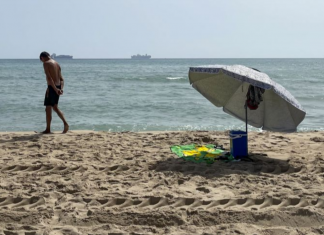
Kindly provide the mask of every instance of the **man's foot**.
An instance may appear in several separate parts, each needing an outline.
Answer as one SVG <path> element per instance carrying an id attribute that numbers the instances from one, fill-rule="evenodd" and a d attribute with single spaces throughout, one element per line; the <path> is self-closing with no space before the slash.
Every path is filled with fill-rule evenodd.
<path id="1" fill-rule="evenodd" d="M 40 133 L 45 134 L 52 134 L 52 132 L 51 131 L 46 129 L 47 130 L 45 130 L 42 132 Z"/>
<path id="2" fill-rule="evenodd" d="M 62 133 L 63 133 L 63 134 L 68 132 L 69 128 L 69 126 L 70 125 L 66 124 L 64 125 L 64 129 Z"/>

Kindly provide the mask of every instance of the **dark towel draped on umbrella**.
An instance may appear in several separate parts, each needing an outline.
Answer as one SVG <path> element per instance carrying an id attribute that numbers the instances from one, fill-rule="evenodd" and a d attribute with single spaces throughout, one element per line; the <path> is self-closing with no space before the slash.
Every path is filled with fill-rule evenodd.
<path id="1" fill-rule="evenodd" d="M 250 85 L 248 89 L 247 96 L 246 94 L 247 99 L 246 101 L 248 106 L 250 110 L 256 110 L 261 102 L 263 101 L 262 95 L 265 91 L 264 89 Z"/>

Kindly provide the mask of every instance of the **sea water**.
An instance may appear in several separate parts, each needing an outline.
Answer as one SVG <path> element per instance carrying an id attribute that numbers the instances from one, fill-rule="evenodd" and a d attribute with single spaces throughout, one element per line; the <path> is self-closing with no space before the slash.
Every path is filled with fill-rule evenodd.
<path id="1" fill-rule="evenodd" d="M 60 98 L 59 107 L 63 112 L 72 130 L 130 131 L 154 131 L 203 130 L 217 130 L 244 129 L 246 124 L 223 112 L 221 108 L 217 108 L 190 86 L 188 79 L 188 71 L 190 66 L 221 64 L 227 65 L 240 64 L 255 68 L 268 74 L 273 80 L 282 85 L 296 98 L 307 112 L 306 118 L 298 127 L 298 131 L 319 130 L 324 130 L 324 111 L 323 107 L 324 99 L 324 59 L 159 59 L 141 60 L 119 59 L 75 59 L 71 60 L 58 60 L 62 68 L 62 73 L 65 80 L 64 93 Z M 0 131 L 44 131 L 46 121 L 45 116 L 44 97 L 47 86 L 42 63 L 37 59 L 23 59 L 19 60 L 0 60 L 0 79 L 1 83 L 0 98 Z M 55 131 L 63 129 L 63 124 L 54 112 L 51 128 Z M 249 128 L 257 131 L 257 128 Z"/>

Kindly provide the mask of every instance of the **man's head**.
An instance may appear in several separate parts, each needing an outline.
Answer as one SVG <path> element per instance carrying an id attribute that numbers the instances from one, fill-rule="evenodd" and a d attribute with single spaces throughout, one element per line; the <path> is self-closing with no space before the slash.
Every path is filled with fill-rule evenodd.
<path id="1" fill-rule="evenodd" d="M 40 55 L 40 59 L 43 63 L 44 62 L 50 59 L 50 54 L 48 52 L 44 51 L 43 52 L 42 51 Z"/>

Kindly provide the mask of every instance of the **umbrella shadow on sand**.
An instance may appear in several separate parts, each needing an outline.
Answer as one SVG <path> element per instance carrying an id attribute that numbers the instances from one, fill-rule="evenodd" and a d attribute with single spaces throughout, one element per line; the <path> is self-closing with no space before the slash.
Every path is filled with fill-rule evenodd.
<path id="1" fill-rule="evenodd" d="M 156 164 L 151 167 L 151 169 L 160 172 L 180 172 L 185 175 L 189 175 L 193 176 L 196 175 L 201 176 L 207 178 L 219 177 L 227 175 L 235 174 L 248 175 L 246 174 L 255 175 L 259 175 L 263 173 L 276 175 L 281 174 L 291 174 L 300 172 L 304 168 L 300 167 L 295 167 L 289 164 L 289 161 L 285 160 L 270 158 L 265 154 L 259 153 L 250 153 L 249 157 L 245 160 L 235 161 L 230 162 L 218 161 L 212 164 L 190 162 L 185 160 L 181 158 L 170 158 L 164 161 L 157 162 Z"/>

